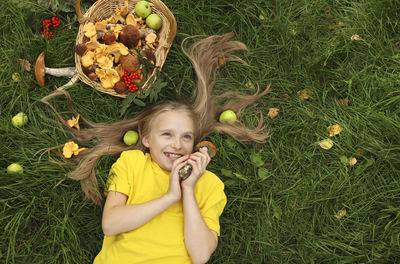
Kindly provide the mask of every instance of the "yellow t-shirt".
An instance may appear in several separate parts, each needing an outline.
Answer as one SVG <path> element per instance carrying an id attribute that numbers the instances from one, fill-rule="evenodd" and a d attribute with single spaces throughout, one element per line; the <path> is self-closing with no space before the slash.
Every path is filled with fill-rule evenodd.
<path id="1" fill-rule="evenodd" d="M 192 263 L 189 256 L 184 243 L 184 223 L 182 201 L 179 201 L 152 219 L 144 225 L 134 230 L 114 236 L 105 236 L 102 249 L 93 262 L 97 264 L 103 263 L 108 264 L 141 263 L 152 264 L 160 263 L 164 264 L 171 263 L 177 264 L 184 263 Z M 108 184 L 108 190 L 122 193 L 128 195 L 127 204 L 136 204 L 146 202 L 162 196 L 167 192 L 169 185 L 169 172 L 162 170 L 156 163 L 152 161 L 150 155 L 137 150 L 124 151 L 112 167 Z M 220 234 L 219 218 L 226 204 L 226 199 L 223 182 L 213 173 L 207 171 L 200 178 L 195 187 L 195 195 L 202 215 L 208 227 Z"/>

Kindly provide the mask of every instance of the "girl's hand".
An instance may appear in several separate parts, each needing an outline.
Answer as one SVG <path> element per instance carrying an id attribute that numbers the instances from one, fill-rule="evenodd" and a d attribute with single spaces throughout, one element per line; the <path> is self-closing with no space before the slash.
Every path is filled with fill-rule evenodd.
<path id="1" fill-rule="evenodd" d="M 178 172 L 182 168 L 187 164 L 187 161 L 189 157 L 189 155 L 185 155 L 175 160 L 172 166 L 172 168 L 170 173 L 170 177 L 169 188 L 166 195 L 170 196 L 174 202 L 176 202 L 180 200 L 182 195 L 181 192 L 180 180 Z"/>
<path id="2" fill-rule="evenodd" d="M 200 149 L 199 151 L 189 155 L 189 158 L 185 164 L 190 164 L 192 167 L 192 171 L 190 176 L 186 179 L 181 182 L 181 185 L 183 189 L 194 189 L 195 185 L 200 177 L 205 173 L 206 168 L 209 163 L 211 159 L 207 151 L 201 148 Z"/>

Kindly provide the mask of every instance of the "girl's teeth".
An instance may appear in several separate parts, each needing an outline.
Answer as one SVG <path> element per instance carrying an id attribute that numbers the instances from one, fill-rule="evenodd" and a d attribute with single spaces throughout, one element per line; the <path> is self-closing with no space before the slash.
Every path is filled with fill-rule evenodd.
<path id="1" fill-rule="evenodd" d="M 182 155 L 174 154 L 169 153 L 168 156 L 172 158 L 177 158 L 182 157 L 180 156 Z"/>

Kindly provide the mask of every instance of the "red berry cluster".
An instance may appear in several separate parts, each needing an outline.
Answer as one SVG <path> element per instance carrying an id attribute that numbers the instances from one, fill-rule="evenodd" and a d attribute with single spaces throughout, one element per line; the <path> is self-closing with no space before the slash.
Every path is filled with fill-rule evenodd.
<path id="1" fill-rule="evenodd" d="M 51 19 L 47 19 L 43 20 L 41 25 L 40 26 L 41 29 L 40 34 L 47 38 L 47 39 L 51 38 L 55 38 L 54 37 L 53 31 L 49 30 L 52 28 L 54 28 L 54 29 L 60 25 L 61 21 L 58 17 L 53 16 Z"/>
<path id="2" fill-rule="evenodd" d="M 124 69 L 124 74 L 122 77 L 122 79 L 126 86 L 128 90 L 128 91 L 133 92 L 137 91 L 139 89 L 137 85 L 135 84 L 139 81 L 141 81 L 141 75 L 138 71 L 129 73 L 125 70 Z"/>

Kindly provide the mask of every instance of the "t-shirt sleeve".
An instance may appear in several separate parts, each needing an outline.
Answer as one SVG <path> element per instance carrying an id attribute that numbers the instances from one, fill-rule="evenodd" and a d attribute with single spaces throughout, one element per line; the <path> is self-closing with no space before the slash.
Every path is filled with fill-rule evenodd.
<path id="1" fill-rule="evenodd" d="M 130 175 L 130 169 L 128 165 L 130 160 L 132 160 L 132 153 L 122 152 L 121 156 L 117 160 L 112 166 L 109 175 L 107 182 L 106 191 L 105 191 L 107 195 L 109 191 L 116 191 L 124 194 L 129 196 L 131 185 L 130 187 L 131 182 L 128 178 L 128 175 Z"/>
<path id="2" fill-rule="evenodd" d="M 222 213 L 227 202 L 227 199 L 224 190 L 224 184 L 220 181 L 212 190 L 204 205 L 200 209 L 204 220 L 209 228 L 217 232 L 218 236 L 220 235 L 220 229 L 219 218 Z"/>

